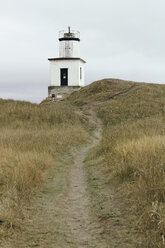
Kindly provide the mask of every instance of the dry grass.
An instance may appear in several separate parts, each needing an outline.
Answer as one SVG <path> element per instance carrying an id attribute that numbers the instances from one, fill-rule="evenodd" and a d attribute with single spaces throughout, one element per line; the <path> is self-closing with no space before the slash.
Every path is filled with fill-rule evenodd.
<path id="1" fill-rule="evenodd" d="M 92 103 L 97 107 L 98 115 L 104 122 L 104 128 L 103 139 L 96 149 L 96 156 L 102 157 L 105 174 L 109 179 L 117 181 L 122 194 L 129 200 L 131 208 L 130 210 L 137 215 L 137 222 L 135 223 L 144 234 L 146 238 L 146 247 L 164 247 L 165 227 L 165 86 L 161 85 L 127 82 L 117 80 L 109 79 L 100 81 L 94 83 L 86 89 L 82 89 L 82 97 L 74 93 L 71 98 L 72 102 L 79 105 Z"/>
<path id="2" fill-rule="evenodd" d="M 9 227 L 16 225 L 18 220 L 24 217 L 22 210 L 26 201 L 30 199 L 37 187 L 42 183 L 45 170 L 52 166 L 56 166 L 58 158 L 71 147 L 82 143 L 86 140 L 87 135 L 78 116 L 72 111 L 71 107 L 67 105 L 70 102 L 79 106 L 86 104 L 92 104 L 96 107 L 98 115 L 103 121 L 104 125 L 103 139 L 96 148 L 95 155 L 103 160 L 104 171 L 107 179 L 118 181 L 119 188 L 124 197 L 129 200 L 131 206 L 130 210 L 137 215 L 137 222 L 134 222 L 144 234 L 146 238 L 146 243 L 143 247 L 164 247 L 165 227 L 165 127 L 165 86 L 161 85 L 127 82 L 109 79 L 96 82 L 78 91 L 73 93 L 65 103 L 55 104 L 38 105 L 22 102 L 6 101 L 0 100 L 0 183 L 1 203 L 0 207 L 1 223 Z"/>
<path id="3" fill-rule="evenodd" d="M 8 100 L 9 101 L 0 100 L 0 192 L 1 196 L 0 209 L 0 222 L 2 226 L 11 227 L 17 226 L 20 221 L 24 218 L 24 207 L 34 194 L 35 190 L 40 186 L 43 181 L 46 169 L 57 166 L 57 162 L 60 156 L 74 146 L 84 143 L 87 138 L 87 134 L 78 116 L 72 111 L 68 105 L 62 103 L 58 104 L 40 105 L 23 102 Z"/>
<path id="4" fill-rule="evenodd" d="M 146 121 L 139 121 L 133 124 L 117 126 L 106 131 L 106 138 L 103 139 L 101 144 L 97 149 L 97 154 L 101 155 L 106 163 L 105 172 L 109 174 L 109 178 L 118 180 L 119 184 L 121 184 L 121 191 L 131 203 L 132 210 L 137 214 L 138 220 L 137 224 L 144 232 L 149 245 L 154 245 L 154 247 L 161 247 L 162 241 L 161 235 L 165 232 L 164 212 L 165 208 L 165 163 L 165 137 L 164 133 L 163 120 L 155 121 L 158 128 L 158 122 L 160 130 L 154 130 L 154 126 L 150 130 L 150 123 L 154 124 L 154 119 L 148 119 L 148 129 Z"/>

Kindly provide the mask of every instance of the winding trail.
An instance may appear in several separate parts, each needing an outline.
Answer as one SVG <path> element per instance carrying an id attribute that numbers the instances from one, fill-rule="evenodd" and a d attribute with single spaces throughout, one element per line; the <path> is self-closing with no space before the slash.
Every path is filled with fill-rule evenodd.
<path id="1" fill-rule="evenodd" d="M 47 182 L 36 196 L 31 205 L 27 210 L 28 219 L 29 221 L 24 224 L 25 228 L 21 234 L 20 233 L 14 238 L 4 244 L 4 247 L 13 248 L 11 247 L 24 248 L 30 248 L 34 247 L 47 248 L 109 248 L 104 242 L 101 234 L 102 230 L 96 218 L 90 213 L 90 196 L 87 189 L 88 183 L 88 178 L 84 161 L 87 157 L 91 149 L 97 145 L 102 135 L 102 123 L 96 116 L 95 112 L 91 108 L 82 110 L 77 113 L 88 120 L 89 127 L 93 129 L 93 134 L 87 144 L 78 149 L 74 149 L 69 158 L 67 156 L 59 167 L 50 171 L 48 177 Z"/>
<path id="2" fill-rule="evenodd" d="M 85 168 L 84 161 L 93 147 L 97 145 L 101 137 L 102 127 L 101 121 L 97 119 L 95 114 L 91 109 L 87 114 L 90 126 L 95 128 L 94 134 L 92 138 L 91 143 L 87 145 L 80 150 L 75 154 L 75 165 L 71 169 L 69 175 L 70 180 L 69 185 L 70 185 L 69 192 L 67 196 L 67 200 L 68 204 L 67 209 L 68 216 L 67 221 L 68 225 L 74 239 L 75 247 L 81 248 L 88 247 L 103 247 L 101 248 L 107 247 L 101 239 L 101 229 L 98 224 L 89 213 L 89 197 L 87 189 L 88 182 Z"/>
<path id="3" fill-rule="evenodd" d="M 61 162 L 53 168 L 48 171 L 47 178 L 44 185 L 35 197 L 27 209 L 25 221 L 23 227 L 25 229 L 13 233 L 9 239 L 4 241 L 1 248 L 32 248 L 36 247 L 41 248 L 122 248 L 144 247 L 137 245 L 138 238 L 136 230 L 130 228 L 129 223 L 133 219 L 128 212 L 124 200 L 116 197 L 116 190 L 113 185 L 110 186 L 105 177 L 100 172 L 100 164 L 98 168 L 97 163 L 93 163 L 90 167 L 86 167 L 85 161 L 93 148 L 98 144 L 102 136 L 102 125 L 101 120 L 97 118 L 96 114 L 91 105 L 75 112 L 88 122 L 88 126 L 90 130 L 91 136 L 87 143 L 79 148 L 74 148 L 71 152 L 62 158 Z M 91 186 L 91 174 L 96 183 Z M 98 204 L 99 217 L 96 212 L 95 204 Z M 100 208 L 100 201 L 103 203 L 102 208 Z M 142 243 L 140 239 L 139 244 Z"/>

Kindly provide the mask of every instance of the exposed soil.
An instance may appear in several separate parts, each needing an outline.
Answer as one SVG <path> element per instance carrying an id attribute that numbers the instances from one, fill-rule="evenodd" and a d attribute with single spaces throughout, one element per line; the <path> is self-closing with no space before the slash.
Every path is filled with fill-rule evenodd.
<path id="1" fill-rule="evenodd" d="M 69 186 L 70 184 L 69 192 L 67 196 L 67 203 L 68 201 L 67 212 L 68 213 L 67 222 L 68 226 L 71 231 L 75 246 L 80 248 L 87 247 L 107 247 L 107 246 L 101 236 L 102 231 L 98 223 L 90 213 L 89 208 L 89 195 L 87 189 L 88 182 L 87 181 L 87 176 L 86 171 L 84 165 L 84 161 L 88 154 L 91 149 L 98 143 L 101 136 L 101 125 L 100 121 L 96 117 L 93 111 L 91 109 L 90 112 L 88 110 L 88 117 L 90 126 L 95 128 L 94 136 L 91 141 L 91 143 L 87 145 L 80 150 L 75 154 L 75 166 L 72 167 L 69 173 Z"/>

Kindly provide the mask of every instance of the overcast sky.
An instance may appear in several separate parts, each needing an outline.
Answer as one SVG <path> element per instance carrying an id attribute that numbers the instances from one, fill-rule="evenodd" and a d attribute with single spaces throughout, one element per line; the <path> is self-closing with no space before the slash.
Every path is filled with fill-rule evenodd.
<path id="1" fill-rule="evenodd" d="M 49 66 L 48 57 L 58 57 L 58 31 L 66 29 L 69 24 L 73 30 L 79 30 L 81 34 L 81 42 L 80 44 L 81 58 L 87 60 L 86 69 L 86 84 L 104 78 L 116 78 L 148 82 L 165 83 L 165 0 L 58 0 L 0 0 L 0 98 L 8 98 L 28 100 L 34 102 L 39 102 L 47 96 L 47 89 L 49 82 Z"/>

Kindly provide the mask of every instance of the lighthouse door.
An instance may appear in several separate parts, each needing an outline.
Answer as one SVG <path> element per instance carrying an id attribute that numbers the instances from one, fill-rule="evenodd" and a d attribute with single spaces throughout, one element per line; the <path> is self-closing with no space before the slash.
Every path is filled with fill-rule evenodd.
<path id="1" fill-rule="evenodd" d="M 68 68 L 65 68 L 61 69 L 61 86 L 67 86 L 68 84 Z"/>

